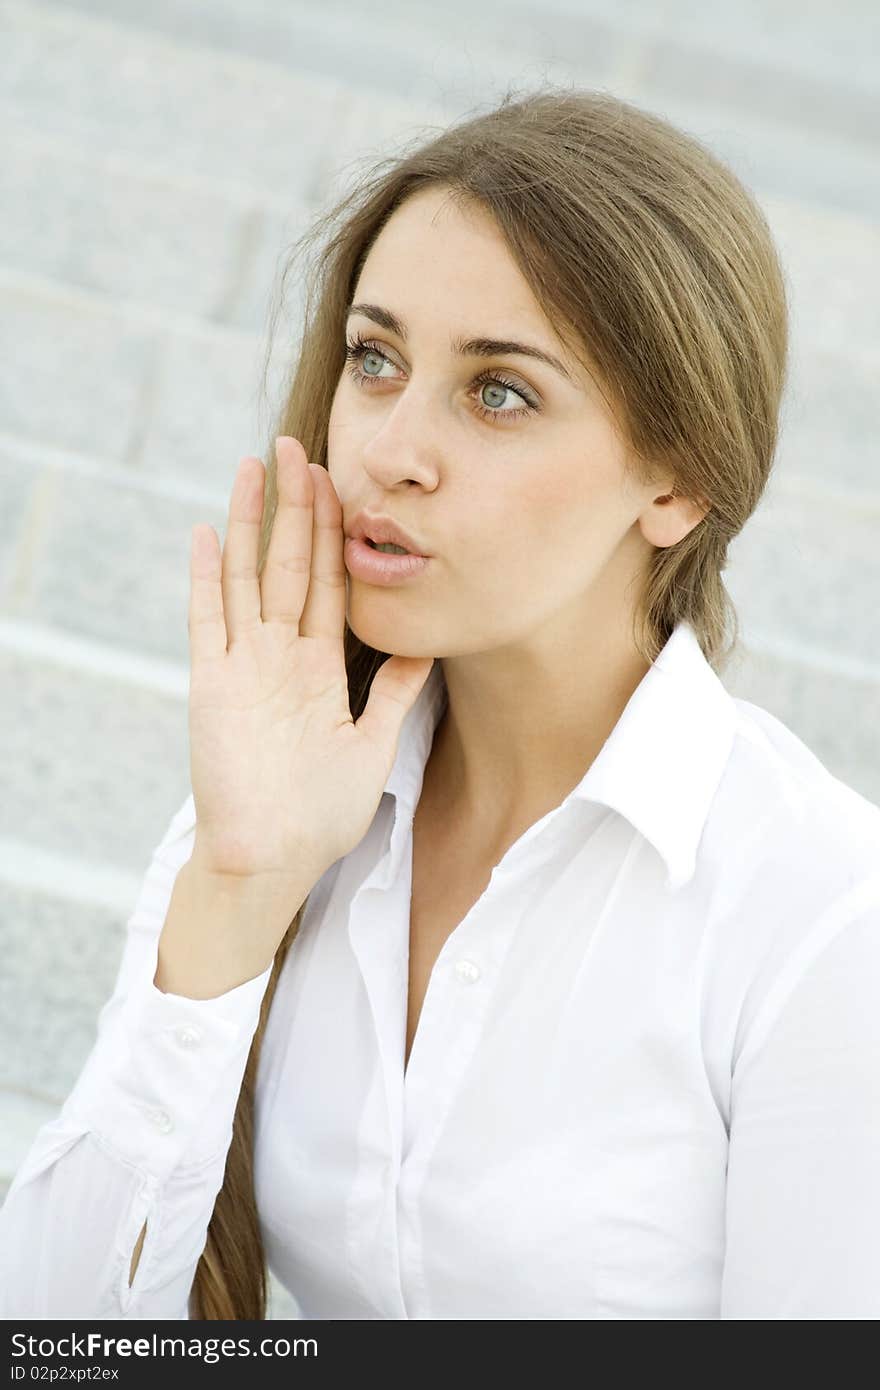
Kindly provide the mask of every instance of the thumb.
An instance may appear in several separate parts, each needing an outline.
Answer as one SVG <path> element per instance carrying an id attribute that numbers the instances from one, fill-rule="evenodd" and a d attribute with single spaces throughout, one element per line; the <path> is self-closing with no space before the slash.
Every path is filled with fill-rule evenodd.
<path id="1" fill-rule="evenodd" d="M 433 668 L 434 657 L 411 658 L 393 654 L 384 662 L 372 680 L 368 700 L 356 726 L 374 745 L 391 755 L 396 748 L 404 718 L 415 703 Z"/>

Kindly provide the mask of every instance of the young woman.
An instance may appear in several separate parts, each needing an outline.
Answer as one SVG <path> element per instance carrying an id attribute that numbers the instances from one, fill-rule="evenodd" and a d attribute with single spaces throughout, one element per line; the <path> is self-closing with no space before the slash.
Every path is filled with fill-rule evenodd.
<path id="1" fill-rule="evenodd" d="M 754 199 L 708 150 L 661 119 L 602 93 L 543 89 L 449 129 L 375 173 L 330 213 L 295 371 L 266 457 L 241 460 L 223 550 L 211 528 L 195 528 L 191 556 L 191 790 L 154 855 L 95 1047 L 59 1118 L 40 1131 L 2 1210 L 2 1310 L 7 1317 L 263 1318 L 267 1261 L 309 1318 L 820 1318 L 880 1316 L 880 1009 L 880 810 L 833 777 L 783 723 L 721 684 L 736 620 L 722 581 L 728 548 L 761 499 L 774 456 L 788 345 L 785 282 L 766 222 Z"/>

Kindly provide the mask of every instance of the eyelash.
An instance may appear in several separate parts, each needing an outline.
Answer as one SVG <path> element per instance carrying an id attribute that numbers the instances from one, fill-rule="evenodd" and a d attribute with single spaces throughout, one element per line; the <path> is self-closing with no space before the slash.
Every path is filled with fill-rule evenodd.
<path id="1" fill-rule="evenodd" d="M 521 387 L 494 372 L 486 370 L 474 379 L 474 388 L 489 383 L 496 384 L 514 392 L 527 402 L 524 407 L 501 410 L 492 410 L 475 401 L 475 408 L 485 420 L 506 422 L 535 412 L 538 408 L 537 403 L 530 398 Z M 390 361 L 375 341 L 356 334 L 353 339 L 347 340 L 345 369 L 358 385 L 370 388 L 372 383 L 384 379 L 371 376 L 362 372 L 359 365 L 364 353 L 369 350 Z"/>

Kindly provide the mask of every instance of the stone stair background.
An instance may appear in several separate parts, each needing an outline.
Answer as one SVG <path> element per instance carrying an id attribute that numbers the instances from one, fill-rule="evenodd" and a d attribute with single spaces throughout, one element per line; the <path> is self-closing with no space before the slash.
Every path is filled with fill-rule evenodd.
<path id="1" fill-rule="evenodd" d="M 602 87 L 663 114 L 710 143 L 760 197 L 781 250 L 792 296 L 792 366 L 775 475 L 758 511 L 732 549 L 727 581 L 739 609 L 744 650 L 724 680 L 731 691 L 777 713 L 840 778 L 880 804 L 880 475 L 877 452 L 880 300 L 880 9 L 866 2 L 807 7 L 784 0 L 753 0 L 735 7 L 635 0 L 624 6 L 593 0 L 415 3 L 387 0 L 374 9 L 327 0 L 315 7 L 278 0 L 0 1 L 0 197 L 0 484 L 4 521 L 0 537 L 0 960 L 0 1200 L 39 1125 L 56 1113 L 92 1046 L 97 1016 L 113 985 L 125 930 L 150 853 L 188 790 L 188 531 L 208 520 L 223 539 L 231 483 L 239 456 L 261 449 L 283 362 L 270 362 L 267 399 L 259 391 L 270 303 L 285 250 L 307 220 L 369 163 L 416 134 L 489 104 L 511 83 L 521 90 L 548 80 Z M 284 319 L 290 351 L 297 335 L 298 285 L 287 283 Z M 295 1304 L 273 1279 L 271 1316 L 295 1316 Z"/>

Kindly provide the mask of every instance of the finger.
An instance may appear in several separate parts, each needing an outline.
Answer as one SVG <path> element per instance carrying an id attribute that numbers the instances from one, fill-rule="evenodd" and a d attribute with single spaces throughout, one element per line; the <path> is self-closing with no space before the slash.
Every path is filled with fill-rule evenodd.
<path id="1" fill-rule="evenodd" d="M 222 560 L 222 593 L 229 648 L 237 638 L 259 625 L 261 620 L 260 587 L 256 571 L 263 505 L 265 471 L 262 461 L 254 456 L 246 456 L 240 460 L 232 490 Z"/>
<path id="2" fill-rule="evenodd" d="M 191 669 L 198 663 L 218 658 L 227 652 L 227 635 L 223 604 L 221 581 L 221 552 L 219 540 L 212 527 L 206 524 L 198 524 L 192 528 L 190 540 L 190 597 L 188 617 Z"/>
<path id="3" fill-rule="evenodd" d="M 343 516 L 341 503 L 326 468 L 316 464 L 309 464 L 314 486 L 315 500 L 310 583 L 299 627 L 300 635 L 341 639 L 344 635 L 346 599 L 346 574 L 343 557 L 344 537 L 342 528 Z"/>
<path id="4" fill-rule="evenodd" d="M 381 750 L 389 766 L 393 760 L 406 714 L 413 707 L 433 668 L 434 657 L 404 657 L 396 654 L 389 657 L 379 668 L 372 680 L 367 704 L 356 723 L 356 728 Z"/>
<path id="5" fill-rule="evenodd" d="M 262 621 L 290 625 L 292 635 L 299 635 L 301 616 L 308 591 L 312 548 L 313 508 L 313 484 L 303 445 L 292 436 L 279 436 L 276 441 L 277 504 L 261 579 Z"/>

